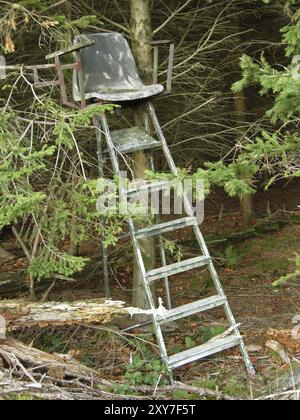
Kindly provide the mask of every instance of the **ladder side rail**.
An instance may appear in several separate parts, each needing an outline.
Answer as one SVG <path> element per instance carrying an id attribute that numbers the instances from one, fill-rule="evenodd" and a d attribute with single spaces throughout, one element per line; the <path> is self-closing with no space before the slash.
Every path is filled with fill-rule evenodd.
<path id="1" fill-rule="evenodd" d="M 176 176 L 178 175 L 178 170 L 176 166 L 173 158 L 171 154 L 165 137 L 161 127 L 154 108 L 153 104 L 149 101 L 148 104 L 148 110 L 155 129 L 158 136 L 162 144 L 163 151 L 165 155 L 168 164 L 172 173 Z"/>
<path id="2" fill-rule="evenodd" d="M 208 266 L 211 277 L 218 292 L 220 296 L 226 297 L 226 295 L 212 259 L 210 259 Z M 240 331 L 230 305 L 227 299 L 224 305 L 225 314 L 228 320 L 232 327 L 234 327 L 233 331 L 236 336 L 241 336 Z M 253 366 L 250 360 L 249 355 L 247 350 L 243 339 L 241 338 L 239 346 L 240 346 L 240 350 L 248 372 L 250 375 L 254 375 L 255 371 Z M 203 236 L 198 224 L 196 224 L 194 228 L 195 233 L 202 250 L 209 255 L 210 254 Z"/>

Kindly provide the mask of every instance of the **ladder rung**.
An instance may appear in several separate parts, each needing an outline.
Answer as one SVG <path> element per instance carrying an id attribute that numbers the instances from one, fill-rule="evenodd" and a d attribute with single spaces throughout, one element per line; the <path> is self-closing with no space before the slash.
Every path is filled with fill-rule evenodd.
<path id="1" fill-rule="evenodd" d="M 229 337 L 217 339 L 214 341 L 209 342 L 205 344 L 185 351 L 169 357 L 167 360 L 168 367 L 171 369 L 174 369 L 184 365 L 195 361 L 209 356 L 226 350 L 236 346 L 240 345 L 242 338 L 239 336 L 229 336 Z"/>
<path id="2" fill-rule="evenodd" d="M 156 148 L 161 146 L 161 142 L 154 139 L 147 133 L 137 127 L 130 127 L 132 128 L 123 129 L 111 132 L 112 140 L 118 152 L 121 153 L 127 154 L 135 152 L 142 150 L 147 150 Z"/>
<path id="3" fill-rule="evenodd" d="M 217 295 L 204 299 L 185 305 L 178 307 L 168 311 L 165 318 L 158 318 L 158 320 L 161 325 L 194 315 L 198 313 L 218 307 L 223 305 L 227 302 L 227 298 L 223 296 L 219 296 Z"/>
<path id="4" fill-rule="evenodd" d="M 211 262 L 211 257 L 201 256 L 199 257 L 193 258 L 163 267 L 149 271 L 146 275 L 147 280 L 150 282 L 177 274 L 190 270 L 198 268 L 208 264 Z"/>
<path id="5" fill-rule="evenodd" d="M 163 190 L 170 188 L 170 183 L 167 181 L 161 181 L 157 182 L 154 182 L 150 184 L 151 183 L 148 184 L 138 185 L 132 188 L 129 187 L 127 190 L 124 190 L 124 194 L 129 198 L 130 198 L 143 193 L 149 190 L 152 192 Z"/>
<path id="6" fill-rule="evenodd" d="M 147 237 L 159 235 L 168 232 L 180 229 L 194 225 L 197 223 L 197 219 L 194 217 L 188 217 L 186 218 L 180 219 L 156 225 L 151 226 L 147 228 L 139 229 L 141 230 L 136 231 L 135 235 L 137 239 L 147 238 Z"/>

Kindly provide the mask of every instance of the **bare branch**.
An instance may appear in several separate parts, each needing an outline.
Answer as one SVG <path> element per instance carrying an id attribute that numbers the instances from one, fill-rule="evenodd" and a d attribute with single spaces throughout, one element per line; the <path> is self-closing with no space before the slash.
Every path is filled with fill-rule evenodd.
<path id="1" fill-rule="evenodd" d="M 184 9 L 194 0 L 187 0 L 184 4 L 177 9 L 169 16 L 165 22 L 156 29 L 153 31 L 153 35 L 155 35 L 163 29 L 170 21 Z"/>
<path id="2" fill-rule="evenodd" d="M 61 0 L 51 5 L 42 11 L 42 13 L 46 12 L 51 9 L 55 8 L 67 2 L 67 0 Z"/>

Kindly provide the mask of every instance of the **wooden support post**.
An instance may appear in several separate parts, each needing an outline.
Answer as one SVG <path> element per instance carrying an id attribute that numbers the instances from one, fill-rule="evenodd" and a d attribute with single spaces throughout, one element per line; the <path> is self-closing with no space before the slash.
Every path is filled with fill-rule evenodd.
<path id="1" fill-rule="evenodd" d="M 171 93 L 172 89 L 173 68 L 174 60 L 175 48 L 175 44 L 173 43 L 170 44 L 169 57 L 168 71 L 167 84 L 167 93 Z"/>
<path id="2" fill-rule="evenodd" d="M 158 45 L 155 45 L 154 48 L 154 55 L 153 72 L 153 84 L 157 84 L 158 82 L 158 74 L 159 56 L 159 50 Z"/>
<path id="3" fill-rule="evenodd" d="M 56 56 L 54 60 L 55 60 L 55 63 L 57 71 L 60 84 L 61 98 L 63 106 L 68 104 L 68 100 L 67 95 L 65 83 L 63 71 L 61 67 L 61 64 L 59 56 Z"/>
<path id="4" fill-rule="evenodd" d="M 80 92 L 81 102 L 81 107 L 84 108 L 86 107 L 85 90 L 84 81 L 84 77 L 81 62 L 80 53 L 81 52 L 77 51 L 75 53 L 77 63 L 78 79 L 79 88 Z"/>

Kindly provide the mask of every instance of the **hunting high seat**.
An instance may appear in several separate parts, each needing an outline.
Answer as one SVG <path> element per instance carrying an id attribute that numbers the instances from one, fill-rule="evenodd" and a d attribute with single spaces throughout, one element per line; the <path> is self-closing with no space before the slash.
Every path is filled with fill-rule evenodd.
<path id="1" fill-rule="evenodd" d="M 162 223 L 157 219 L 155 224 L 142 228 L 135 226 L 135 221 L 130 213 L 127 217 L 129 230 L 142 283 L 151 312 L 151 319 L 156 335 L 162 359 L 168 370 L 171 382 L 173 382 L 172 371 L 176 368 L 238 346 L 249 374 L 255 373 L 244 342 L 206 244 L 187 193 L 178 184 L 177 193 L 182 196 L 187 217 L 183 217 Z M 145 110 L 142 125 L 115 131 L 110 130 L 105 112 L 95 115 L 94 121 L 96 126 L 99 169 L 99 175 L 103 178 L 103 151 L 102 138 L 104 136 L 115 176 L 121 177 L 119 155 L 127 155 L 140 150 L 148 150 L 151 170 L 155 171 L 152 149 L 157 147 L 161 148 L 173 178 L 179 178 L 180 174 L 176 166 L 154 108 L 153 99 L 163 92 L 164 86 L 157 84 L 158 72 L 158 44 L 170 44 L 167 92 L 171 90 L 174 44 L 169 41 L 152 42 L 154 49 L 154 61 L 153 84 L 149 86 L 144 85 L 140 77 L 131 51 L 125 38 L 121 34 L 111 33 L 109 34 L 94 34 L 76 38 L 75 45 L 65 49 L 48 55 L 46 59 L 54 59 L 54 64 L 27 66 L 27 69 L 33 72 L 33 87 L 60 86 L 62 104 L 76 109 L 85 106 L 94 101 L 125 104 L 134 106 L 137 101 L 142 102 Z M 196 315 L 220 307 L 224 309 L 230 327 L 226 332 L 201 345 L 170 355 L 164 340 L 162 326 L 172 322 Z M 205 266 L 209 272 L 216 291 L 214 295 L 172 309 L 169 285 L 170 277 L 196 269 Z M 165 233 L 187 228 L 192 227 L 200 250 L 198 256 L 171 264 L 167 263 L 163 238 Z M 159 238 L 161 255 L 161 267 L 148 270 L 144 260 L 143 248 L 139 241 L 155 236 Z M 129 198 L 139 196 L 141 190 L 154 191 L 171 188 L 167 181 L 159 181 L 140 186 L 134 185 L 129 188 L 121 186 L 119 193 L 120 204 L 126 204 Z M 151 285 L 163 279 L 168 310 L 158 309 L 152 292 Z M 67 92 L 63 71 L 73 69 L 73 93 L 75 104 L 68 101 Z M 106 296 L 109 296 L 109 283 L 107 251 L 103 240 L 103 266 Z M 57 79 L 50 81 L 40 81 L 39 72 L 46 69 L 56 69 Z M 7 70 L 16 70 L 15 66 L 6 66 L 4 58 L 0 56 L 0 79 L 5 79 Z M 74 52 L 75 63 L 61 64 L 60 57 Z M 152 124 L 156 134 L 152 134 L 149 128 Z"/>
<path id="2" fill-rule="evenodd" d="M 162 359 L 167 366 L 171 381 L 173 381 L 172 371 L 176 368 L 238 346 L 241 352 L 249 374 L 254 374 L 254 369 L 228 301 L 201 231 L 188 195 L 179 184 L 177 193 L 182 196 L 187 217 L 183 217 L 162 223 L 157 219 L 154 225 L 144 227 L 136 226 L 136 222 L 131 214 L 127 215 L 128 225 L 138 269 L 151 312 L 151 319 L 156 335 Z M 127 155 L 137 151 L 148 150 L 151 171 L 155 171 L 152 149 L 159 147 L 163 152 L 172 177 L 179 178 L 180 174 L 176 166 L 154 108 L 153 99 L 163 92 L 163 85 L 157 84 L 158 64 L 158 47 L 159 43 L 170 44 L 167 92 L 171 90 L 174 44 L 167 41 L 153 43 L 154 55 L 153 85 L 146 86 L 140 78 L 134 58 L 126 40 L 122 35 L 114 33 L 96 34 L 76 38 L 74 47 L 49 55 L 48 58 L 54 58 L 58 72 L 67 66 L 60 66 L 59 57 L 67 53 L 74 52 L 76 60 L 73 66 L 73 95 L 77 108 L 86 106 L 90 103 L 97 102 L 119 103 L 126 106 L 135 108 L 136 102 L 143 102 L 143 118 L 139 119 L 136 114 L 137 126 L 115 131 L 110 130 L 105 111 L 95 116 L 94 120 L 96 128 L 99 169 L 99 175 L 103 178 L 103 136 L 105 141 L 115 175 L 120 178 L 122 174 L 120 168 L 120 156 Z M 170 356 L 164 340 L 162 326 L 169 323 L 205 312 L 222 306 L 225 312 L 230 328 L 223 334 L 206 343 Z M 209 272 L 216 290 L 215 295 L 174 308 L 172 306 L 169 284 L 169 278 L 204 266 Z M 170 264 L 167 261 L 163 239 L 164 234 L 188 228 L 192 228 L 199 247 L 199 255 L 195 257 Z M 141 185 L 121 186 L 119 193 L 120 204 L 126 204 L 130 198 L 139 196 L 142 191 L 158 191 L 171 188 L 169 182 L 164 180 Z M 146 265 L 141 241 L 150 237 L 159 237 L 161 266 L 150 270 Z M 160 312 L 150 287 L 159 281 L 164 282 L 167 311 Z M 103 253 L 103 267 L 105 290 L 105 296 L 110 297 L 107 250 L 102 239 Z M 63 79 L 59 77 L 62 95 L 62 103 L 67 103 Z M 154 135 L 150 129 L 151 125 L 156 133 Z"/>

